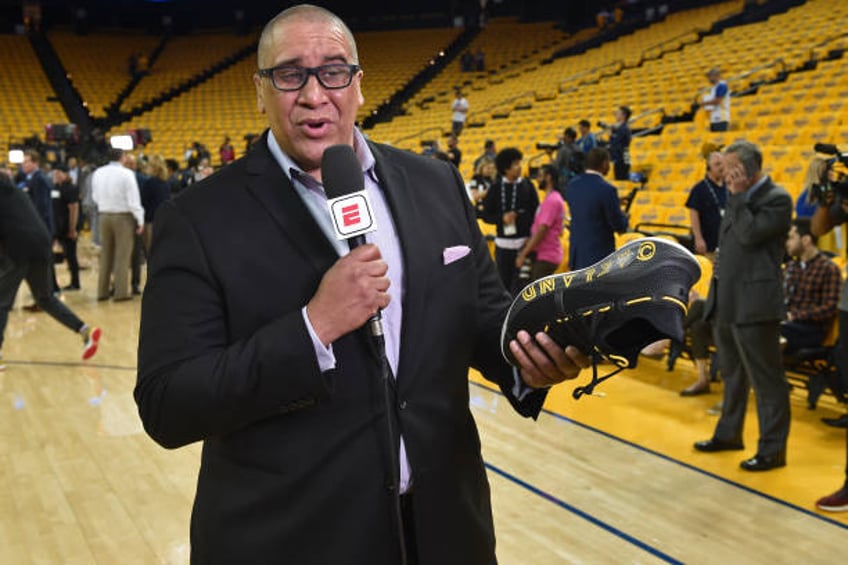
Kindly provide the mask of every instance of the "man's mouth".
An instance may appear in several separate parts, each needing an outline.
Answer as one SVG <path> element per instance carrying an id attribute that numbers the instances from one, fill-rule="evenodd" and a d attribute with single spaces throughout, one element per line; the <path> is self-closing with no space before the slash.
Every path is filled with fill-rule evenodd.
<path id="1" fill-rule="evenodd" d="M 306 131 L 307 135 L 321 135 L 326 132 L 329 126 L 329 121 L 322 119 L 309 119 L 301 122 L 302 128 Z"/>

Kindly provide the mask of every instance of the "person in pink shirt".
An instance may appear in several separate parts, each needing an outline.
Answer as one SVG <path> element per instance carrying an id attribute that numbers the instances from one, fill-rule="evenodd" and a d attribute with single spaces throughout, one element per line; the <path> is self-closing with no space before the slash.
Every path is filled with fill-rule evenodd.
<path id="1" fill-rule="evenodd" d="M 563 250 L 560 238 L 563 230 L 564 210 L 563 198 L 557 189 L 558 173 L 554 166 L 547 164 L 540 167 L 539 178 L 539 188 L 545 192 L 545 198 L 537 209 L 531 229 L 531 236 L 516 257 L 516 267 L 520 268 L 531 255 L 535 255 L 531 271 L 531 281 L 551 275 L 556 271 L 563 259 Z"/>

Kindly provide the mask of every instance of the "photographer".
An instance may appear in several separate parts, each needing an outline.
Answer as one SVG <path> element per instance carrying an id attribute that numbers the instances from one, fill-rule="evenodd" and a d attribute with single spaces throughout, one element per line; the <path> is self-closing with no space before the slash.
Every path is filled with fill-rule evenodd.
<path id="1" fill-rule="evenodd" d="M 809 167 L 822 167 L 822 160 L 826 163 L 823 172 L 818 175 L 818 182 L 805 188 L 809 190 L 810 200 L 819 204 L 811 219 L 811 231 L 817 237 L 826 234 L 836 226 L 848 221 L 848 184 L 837 176 L 830 165 L 833 161 L 815 157 Z M 839 342 L 836 348 L 836 362 L 843 390 L 848 370 L 848 310 L 848 285 L 843 284 L 838 305 Z M 820 510 L 837 512 L 848 511 L 848 435 L 846 435 L 846 479 L 842 488 L 833 493 L 818 500 L 815 505 Z M 834 419 L 823 419 L 827 424 L 848 428 L 848 414 Z M 823 148 L 817 144 L 815 150 L 821 152 Z M 845 164 L 845 156 L 839 156 L 839 160 Z M 838 153 L 833 147 L 828 153 Z"/>
<path id="2" fill-rule="evenodd" d="M 577 133 L 573 128 L 569 127 L 564 130 L 562 142 L 558 148 L 554 163 L 559 179 L 559 190 L 564 190 L 570 180 L 574 176 L 573 169 L 574 154 L 580 152 L 575 143 Z"/>

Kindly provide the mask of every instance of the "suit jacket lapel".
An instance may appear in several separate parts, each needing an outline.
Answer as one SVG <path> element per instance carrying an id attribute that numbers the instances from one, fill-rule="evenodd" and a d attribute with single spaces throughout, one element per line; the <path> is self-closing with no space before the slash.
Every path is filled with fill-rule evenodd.
<path id="1" fill-rule="evenodd" d="M 301 251 L 303 259 L 319 272 L 323 273 L 338 259 L 338 255 L 295 190 L 286 174 L 282 170 L 268 149 L 266 138 L 270 133 L 266 132 L 247 157 L 248 189 L 274 219 L 282 231 L 292 244 Z"/>

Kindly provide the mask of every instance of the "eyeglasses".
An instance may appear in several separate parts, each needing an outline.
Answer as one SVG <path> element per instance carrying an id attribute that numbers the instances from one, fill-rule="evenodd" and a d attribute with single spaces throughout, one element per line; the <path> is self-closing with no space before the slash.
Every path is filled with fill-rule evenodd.
<path id="1" fill-rule="evenodd" d="M 314 76 L 325 89 L 340 89 L 345 88 L 351 84 L 353 76 L 362 68 L 356 64 L 328 64 L 310 68 L 293 65 L 285 65 L 264 69 L 258 71 L 259 76 L 270 78 L 273 85 L 276 89 L 286 92 L 297 91 L 304 87 L 309 77 Z"/>

